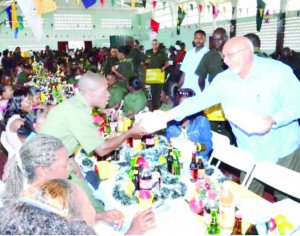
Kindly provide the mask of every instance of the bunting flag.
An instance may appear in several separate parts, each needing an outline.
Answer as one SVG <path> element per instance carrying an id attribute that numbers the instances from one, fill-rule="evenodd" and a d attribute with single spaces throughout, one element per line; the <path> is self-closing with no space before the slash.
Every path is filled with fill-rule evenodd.
<path id="1" fill-rule="evenodd" d="M 17 38 L 18 34 L 18 28 L 15 28 L 14 31 L 14 38 Z"/>
<path id="2" fill-rule="evenodd" d="M 157 1 L 152 1 L 153 10 L 154 9 L 156 8 Z"/>
<path id="3" fill-rule="evenodd" d="M 210 5 L 207 5 L 207 9 L 209 13 L 210 11 Z"/>
<path id="4" fill-rule="evenodd" d="M 143 7 L 146 8 L 146 0 L 142 0 Z"/>
<path id="5" fill-rule="evenodd" d="M 37 42 L 38 42 L 41 40 L 43 33 L 43 27 L 41 17 L 38 15 L 37 14 L 33 0 L 18 0 L 18 5 L 23 13 L 23 14 L 27 21 Z"/>
<path id="6" fill-rule="evenodd" d="M 166 2 L 163 2 L 163 10 L 165 10 L 166 6 Z"/>
<path id="7" fill-rule="evenodd" d="M 263 0 L 257 0 L 257 6 L 256 21 L 256 28 L 258 32 L 260 32 L 262 24 L 263 18 L 263 14 L 266 4 Z"/>
<path id="8" fill-rule="evenodd" d="M 17 28 L 18 28 L 19 24 L 18 21 L 17 12 L 17 8 L 15 3 L 14 1 L 11 5 L 11 20 L 12 22 L 11 27 L 13 30 Z"/>
<path id="9" fill-rule="evenodd" d="M 234 15 L 235 11 L 235 7 L 232 7 L 232 17 Z"/>
<path id="10" fill-rule="evenodd" d="M 7 13 L 7 15 L 9 23 L 11 29 L 12 27 L 12 23 L 11 10 L 11 6 L 7 7 L 5 10 Z"/>
<path id="11" fill-rule="evenodd" d="M 111 0 L 111 6 L 114 7 L 115 1 L 113 0 Z"/>
<path id="12" fill-rule="evenodd" d="M 136 2 L 136 0 L 131 0 L 131 7 L 134 8 L 135 8 Z"/>
<path id="13" fill-rule="evenodd" d="M 76 0 L 78 6 L 79 4 L 80 6 L 80 0 Z"/>
<path id="14" fill-rule="evenodd" d="M 153 31 L 157 33 L 158 33 L 159 29 L 159 25 L 161 24 L 156 21 L 152 19 L 150 21 L 150 27 L 151 31 Z"/>
<path id="15" fill-rule="evenodd" d="M 224 6 L 223 9 L 223 13 L 225 14 L 227 10 L 226 6 Z"/>
<path id="16" fill-rule="evenodd" d="M 177 30 L 177 35 L 181 34 L 180 33 L 180 27 L 183 21 L 186 14 L 180 6 L 178 6 L 178 13 L 177 24 L 177 28 L 176 32 Z"/>
<path id="17" fill-rule="evenodd" d="M 56 2 L 53 0 L 42 0 L 44 1 L 38 0 L 34 0 L 34 3 L 37 14 L 40 15 L 55 11 L 57 8 Z"/>
<path id="18" fill-rule="evenodd" d="M 104 0 L 100 0 L 101 7 L 102 6 L 104 5 Z"/>
<path id="19" fill-rule="evenodd" d="M 199 10 L 201 14 L 203 10 L 203 6 L 200 2 L 199 6 Z"/>
<path id="20" fill-rule="evenodd" d="M 216 19 L 218 15 L 218 10 L 214 4 L 212 4 L 212 11 L 213 19 Z"/>
<path id="21" fill-rule="evenodd" d="M 192 12 L 194 8 L 193 4 L 190 4 L 190 8 Z"/>
<path id="22" fill-rule="evenodd" d="M 23 30 L 24 29 L 23 18 L 22 16 L 18 16 L 18 21 L 19 25 L 18 29 Z"/>
<path id="23" fill-rule="evenodd" d="M 86 9 L 92 6 L 96 3 L 96 0 L 82 0 L 82 2 L 84 5 Z"/>
<path id="24" fill-rule="evenodd" d="M 270 18 L 269 10 L 267 10 L 265 16 L 264 17 L 264 21 L 265 23 L 269 23 L 269 16 Z"/>

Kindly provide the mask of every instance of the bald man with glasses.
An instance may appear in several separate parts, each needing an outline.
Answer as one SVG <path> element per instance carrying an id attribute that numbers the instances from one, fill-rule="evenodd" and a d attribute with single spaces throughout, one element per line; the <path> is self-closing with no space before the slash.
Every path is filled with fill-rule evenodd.
<path id="1" fill-rule="evenodd" d="M 229 68 L 216 76 L 210 86 L 203 92 L 185 101 L 178 106 L 168 111 L 155 111 L 169 120 L 175 119 L 180 120 L 190 115 L 216 104 L 221 103 L 226 117 L 228 118 L 237 142 L 238 147 L 252 153 L 256 163 L 263 161 L 269 161 L 273 162 L 300 173 L 299 125 L 297 120 L 300 116 L 300 84 L 290 68 L 279 61 L 259 57 L 254 54 L 253 46 L 250 40 L 245 37 L 234 37 L 227 41 L 222 50 L 224 61 Z M 250 185 L 250 189 L 261 195 L 265 187 L 257 181 Z M 236 122 L 240 116 L 253 126 L 250 131 L 246 127 L 240 123 Z M 246 110 L 256 117 L 256 122 L 252 119 L 247 119 L 242 112 Z M 241 113 L 231 114 L 232 109 L 240 110 Z M 275 193 L 277 199 L 282 198 L 282 195 Z"/>

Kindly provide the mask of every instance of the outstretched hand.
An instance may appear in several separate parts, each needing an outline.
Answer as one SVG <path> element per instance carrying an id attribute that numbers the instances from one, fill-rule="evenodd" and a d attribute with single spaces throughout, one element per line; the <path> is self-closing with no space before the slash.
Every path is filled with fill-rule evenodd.
<path id="1" fill-rule="evenodd" d="M 148 209 L 141 212 L 138 212 L 133 219 L 131 225 L 129 229 L 125 234 L 128 235 L 132 234 L 135 235 L 141 235 L 152 229 L 156 227 L 154 218 L 155 216 L 152 210 L 150 209 Z"/>

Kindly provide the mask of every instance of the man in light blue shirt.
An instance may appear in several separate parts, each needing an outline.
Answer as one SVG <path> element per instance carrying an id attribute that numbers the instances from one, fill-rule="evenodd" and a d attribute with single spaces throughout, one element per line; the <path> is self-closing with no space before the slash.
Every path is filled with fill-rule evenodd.
<path id="1" fill-rule="evenodd" d="M 169 111 L 163 112 L 158 111 L 169 120 L 176 119 L 181 119 L 204 109 L 218 103 L 221 103 L 225 114 L 228 118 L 237 140 L 238 147 L 251 152 L 254 157 L 256 163 L 263 161 L 270 161 L 279 164 L 300 173 L 299 125 L 297 120 L 300 116 L 300 84 L 289 67 L 278 61 L 258 57 L 253 54 L 254 51 L 251 43 L 246 37 L 236 37 L 229 40 L 225 45 L 223 49 L 224 61 L 229 67 L 227 70 L 217 75 L 210 86 L 203 92 L 194 97 L 187 100 L 185 102 Z M 258 118 L 259 123 L 253 123 L 251 132 L 243 127 L 239 127 L 237 123 L 231 122 L 238 116 L 243 117 L 243 114 L 232 116 L 232 120 L 229 120 L 230 111 L 234 109 L 247 110 Z M 256 193 L 262 193 L 263 188 L 259 190 L 255 189 Z M 249 123 L 254 122 L 250 118 Z"/>

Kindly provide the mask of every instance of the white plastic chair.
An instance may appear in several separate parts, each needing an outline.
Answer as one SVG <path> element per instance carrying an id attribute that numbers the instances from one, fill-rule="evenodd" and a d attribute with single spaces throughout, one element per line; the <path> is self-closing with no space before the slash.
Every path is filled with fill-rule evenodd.
<path id="1" fill-rule="evenodd" d="M 230 145 L 230 139 L 226 136 L 222 134 L 212 131 L 211 130 L 212 134 L 212 137 L 213 149 L 217 148 L 218 146 L 229 145 Z"/>
<path id="2" fill-rule="evenodd" d="M 8 153 L 8 158 L 12 157 L 16 152 L 15 151 L 12 146 L 8 143 L 6 133 L 5 131 L 2 131 L 1 136 L 1 142 L 4 148 L 5 148 Z"/>
<path id="3" fill-rule="evenodd" d="M 256 179 L 268 185 L 289 195 L 300 199 L 300 188 L 298 185 L 300 182 L 300 173 L 274 163 L 265 161 L 257 164 L 252 173 L 246 185 L 248 189 L 253 179 Z"/>
<path id="4" fill-rule="evenodd" d="M 230 166 L 231 166 L 239 170 L 246 172 L 246 174 L 243 181 L 241 185 L 245 186 L 248 179 L 254 167 L 254 159 L 251 153 L 239 148 L 232 145 L 221 145 L 214 149 L 208 162 L 208 164 L 211 164 L 212 159 L 215 158 L 219 160 L 216 165 L 216 167 L 219 167 L 220 163 L 223 162 Z"/>

